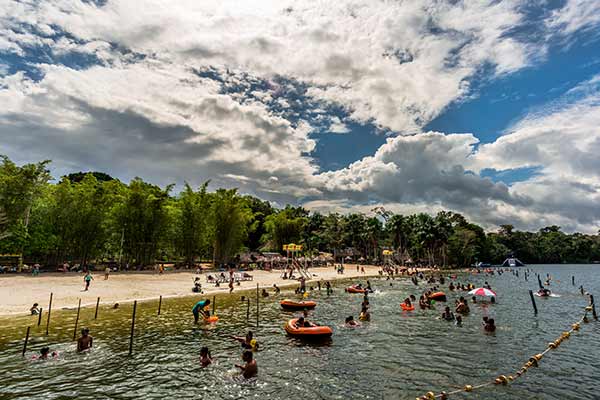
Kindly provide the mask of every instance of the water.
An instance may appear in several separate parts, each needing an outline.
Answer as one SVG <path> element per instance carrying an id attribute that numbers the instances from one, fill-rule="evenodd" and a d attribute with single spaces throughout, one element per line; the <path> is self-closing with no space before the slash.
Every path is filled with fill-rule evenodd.
<path id="1" fill-rule="evenodd" d="M 437 303 L 438 311 L 400 312 L 399 302 L 410 294 L 419 295 L 425 284 L 416 289 L 408 280 L 400 281 L 370 280 L 377 292 L 370 297 L 373 321 L 357 329 L 343 328 L 344 317 L 352 314 L 357 317 L 362 296 L 346 294 L 342 289 L 345 283 L 336 282 L 334 295 L 328 297 L 324 291 L 311 296 L 319 303 L 310 319 L 334 327 L 334 335 L 330 345 L 304 344 L 285 336 L 282 326 L 293 314 L 281 311 L 277 300 L 273 297 L 261 302 L 260 328 L 252 327 L 262 346 L 256 357 L 259 367 L 259 378 L 252 382 L 239 382 L 232 366 L 241 362 L 239 345 L 229 339 L 229 335 L 243 335 L 248 326 L 256 323 L 255 302 L 250 307 L 250 323 L 246 323 L 246 304 L 239 301 L 240 294 L 217 300 L 221 322 L 211 327 L 193 326 L 190 309 L 193 303 L 190 299 L 164 300 L 162 316 L 156 316 L 156 301 L 139 304 L 133 357 L 127 357 L 131 305 L 122 305 L 117 311 L 101 307 L 99 320 L 93 321 L 94 309 L 82 309 L 80 326 L 88 326 L 95 338 L 94 351 L 84 355 L 76 354 L 73 334 L 75 311 L 53 312 L 50 336 L 44 337 L 44 326 L 32 328 L 28 356 L 24 360 L 21 355 L 25 327 L 37 317 L 0 318 L 0 399 L 165 399 L 237 399 L 242 398 L 275 399 L 297 398 L 336 399 L 412 399 L 430 390 L 437 392 L 487 381 L 500 374 L 513 374 L 531 356 L 540 352 L 581 316 L 588 299 L 579 293 L 579 283 L 600 299 L 600 266 L 544 265 L 529 268 L 544 274 L 550 273 L 554 279 L 550 288 L 562 297 L 546 299 L 536 297 L 539 315 L 534 318 L 528 290 L 537 288 L 534 274 L 527 282 L 508 273 L 501 276 L 459 275 L 459 282 L 472 282 L 479 287 L 486 279 L 499 294 L 498 303 L 490 307 L 473 306 L 462 327 L 437 319 L 444 303 Z M 453 398 L 486 399 L 599 399 L 595 384 L 600 374 L 600 324 L 590 323 L 542 361 L 541 365 L 510 386 L 496 386 Z M 44 345 L 60 351 L 60 358 L 54 361 L 34 362 L 29 358 Z M 205 369 L 199 368 L 198 353 L 203 344 L 210 348 L 216 363 Z M 494 335 L 482 334 L 481 323 L 483 314 L 495 318 L 498 329 Z M 449 293 L 449 305 L 463 292 Z M 576 275 L 576 287 L 571 284 L 571 275 Z M 283 292 L 284 297 L 293 297 L 293 293 Z"/>

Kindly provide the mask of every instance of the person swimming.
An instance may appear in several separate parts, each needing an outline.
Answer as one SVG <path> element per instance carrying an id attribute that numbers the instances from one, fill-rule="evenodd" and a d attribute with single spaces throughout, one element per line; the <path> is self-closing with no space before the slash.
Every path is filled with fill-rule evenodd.
<path id="1" fill-rule="evenodd" d="M 273 287 L 275 291 L 275 293 L 277 296 L 280 292 L 281 291 L 279 287 L 275 284 L 273 284 Z"/>
<path id="2" fill-rule="evenodd" d="M 495 320 L 493 318 L 489 318 L 485 320 L 484 321 L 484 331 L 487 332 L 495 332 L 496 328 L 495 324 Z"/>
<path id="3" fill-rule="evenodd" d="M 89 328 L 83 328 L 81 331 L 81 336 L 78 340 L 77 343 L 77 352 L 82 352 L 91 349 L 93 345 L 93 337 L 88 333 L 90 332 Z"/>
<path id="4" fill-rule="evenodd" d="M 355 321 L 353 316 L 348 316 L 345 320 L 345 325 L 349 327 L 353 327 L 360 326 L 360 325 L 356 320 Z"/>
<path id="5" fill-rule="evenodd" d="M 38 303 L 34 303 L 30 310 L 31 315 L 35 315 L 39 314 L 40 311 L 38 307 Z"/>
<path id="6" fill-rule="evenodd" d="M 441 317 L 443 319 L 447 321 L 451 321 L 456 319 L 455 318 L 454 314 L 450 311 L 450 307 L 448 306 L 446 306 L 444 312 Z"/>
<path id="7" fill-rule="evenodd" d="M 258 370 L 256 361 L 253 358 L 253 352 L 247 350 L 242 353 L 242 359 L 245 363 L 245 365 L 236 365 L 237 368 L 241 369 L 242 375 L 245 379 L 249 379 L 255 377 L 257 374 Z"/>
<path id="8" fill-rule="evenodd" d="M 262 291 L 261 295 L 263 298 L 268 297 L 269 297 L 269 293 L 267 292 L 265 288 L 263 288 Z"/>
<path id="9" fill-rule="evenodd" d="M 212 356 L 207 346 L 201 348 L 200 353 L 200 363 L 202 367 L 206 367 L 212 363 Z"/>
<path id="10" fill-rule="evenodd" d="M 461 314 L 468 314 L 470 311 L 470 309 L 467 302 L 464 297 L 460 297 L 458 304 L 455 309 L 455 312 Z"/>
<path id="11" fill-rule="evenodd" d="M 58 357 L 58 351 L 52 351 L 51 353 L 49 347 L 44 347 L 40 349 L 40 355 L 35 355 L 33 356 L 33 360 L 47 360 L 51 355 L 54 359 Z"/>
<path id="12" fill-rule="evenodd" d="M 455 325 L 458 326 L 462 326 L 462 317 L 461 315 L 457 315 L 455 321 Z"/>
<path id="13" fill-rule="evenodd" d="M 210 305 L 210 299 L 205 299 L 207 300 L 202 300 L 197 302 L 192 309 L 192 312 L 194 316 L 194 323 L 198 323 L 199 318 L 200 314 L 202 314 L 204 318 L 208 318 L 210 315 L 209 311 L 203 310 L 206 306 Z"/>
<path id="14" fill-rule="evenodd" d="M 245 349 L 254 350 L 258 350 L 259 345 L 257 341 L 253 338 L 253 333 L 252 331 L 248 331 L 245 337 L 236 336 L 232 336 L 233 339 L 241 343 L 241 347 Z"/>

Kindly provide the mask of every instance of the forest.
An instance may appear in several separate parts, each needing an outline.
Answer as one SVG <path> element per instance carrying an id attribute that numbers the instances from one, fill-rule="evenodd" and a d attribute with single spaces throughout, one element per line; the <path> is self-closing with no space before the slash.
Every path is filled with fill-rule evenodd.
<path id="1" fill-rule="evenodd" d="M 304 254 L 314 255 L 324 251 L 339 256 L 361 257 L 370 262 L 380 261 L 383 249 L 393 250 L 397 261 L 401 263 L 410 261 L 450 268 L 468 266 L 477 261 L 499 264 L 511 253 L 526 263 L 588 263 L 600 260 L 600 236 L 578 233 L 566 234 L 557 226 L 542 227 L 536 232 L 518 231 L 511 225 L 501 225 L 496 232 L 487 232 L 458 213 L 445 211 L 432 215 L 424 213 L 408 215 L 396 214 L 379 207 L 370 213 L 322 214 L 291 205 L 279 208 L 256 197 L 239 193 L 236 189 L 208 190 L 209 181 L 196 189 L 187 184 L 176 193 L 174 185 L 160 187 L 136 178 L 126 184 L 102 172 L 76 173 L 61 177 L 55 184 L 49 170 L 50 161 L 18 165 L 4 155 L 0 159 L 0 254 L 22 254 L 27 262 L 37 262 L 43 265 L 58 265 L 66 261 L 84 264 L 111 260 L 134 266 L 149 266 L 158 261 L 168 261 L 190 266 L 199 261 L 223 264 L 231 261 L 242 252 L 282 252 L 283 243 L 303 244 Z"/>

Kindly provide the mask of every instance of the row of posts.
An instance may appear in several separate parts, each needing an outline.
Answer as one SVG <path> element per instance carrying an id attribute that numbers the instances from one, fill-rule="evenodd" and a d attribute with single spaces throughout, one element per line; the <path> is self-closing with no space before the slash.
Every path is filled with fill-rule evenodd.
<path id="1" fill-rule="evenodd" d="M 135 329 L 135 324 L 137 305 L 137 300 L 135 300 L 133 306 L 128 354 L 132 356 L 133 348 Z M 259 328 L 259 320 L 260 300 L 259 285 L 257 282 L 256 291 L 256 327 Z M 53 293 L 50 293 L 49 308 L 48 306 L 46 329 L 45 334 L 48 335 L 49 331 L 51 313 L 52 307 Z M 73 335 L 73 340 L 76 339 L 78 325 L 79 321 L 81 305 L 81 299 L 79 299 Z M 22 353 L 24 357 L 27 349 L 31 326 L 27 326 L 26 335 Z M 100 301 L 100 296 L 97 299 L 94 316 L 95 321 L 98 317 L 98 313 Z M 246 319 L 249 320 L 250 312 L 250 299 L 249 296 L 246 300 L 247 306 Z M 160 295 L 158 306 L 157 315 L 161 316 L 162 299 L 162 295 Z M 216 296 L 213 296 L 212 305 L 212 313 L 214 316 L 216 309 Z M 38 316 L 37 326 L 40 326 L 42 318 L 43 309 L 41 307 Z"/>

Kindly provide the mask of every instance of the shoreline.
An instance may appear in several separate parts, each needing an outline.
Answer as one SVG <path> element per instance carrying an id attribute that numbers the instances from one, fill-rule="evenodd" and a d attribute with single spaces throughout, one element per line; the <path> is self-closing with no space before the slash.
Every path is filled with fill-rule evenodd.
<path id="1" fill-rule="evenodd" d="M 95 306 L 99 296 L 101 305 L 132 303 L 135 299 L 140 302 L 156 300 L 162 295 L 163 299 L 219 295 L 229 293 L 228 283 L 222 283 L 220 288 L 206 282 L 206 276 L 219 274 L 213 271 L 200 274 L 186 271 L 174 271 L 161 274 L 137 273 L 126 272 L 122 273 L 115 272 L 111 273 L 108 280 L 104 280 L 104 273 L 95 274 L 89 291 L 83 291 L 83 274 L 79 273 L 70 274 L 54 273 L 35 277 L 31 276 L 12 276 L 0 278 L 0 317 L 5 318 L 24 316 L 29 315 L 29 308 L 37 302 L 45 314 L 48 307 L 50 293 L 53 293 L 52 310 L 63 310 L 76 309 L 80 298 L 82 308 Z M 334 267 L 317 267 L 309 269 L 312 279 L 307 280 L 307 286 L 316 285 L 316 281 L 333 281 L 356 278 L 365 279 L 379 276 L 380 267 L 364 265 L 365 273 L 356 272 L 356 264 L 347 264 L 343 275 L 337 274 Z M 261 289 L 272 289 L 274 283 L 281 289 L 299 285 L 299 280 L 285 280 L 281 278 L 282 270 L 263 271 L 257 270 L 249 272 L 253 277 L 253 281 L 242 281 L 239 286 L 235 284 L 233 293 L 256 289 L 256 284 Z M 194 277 L 201 277 L 203 294 L 192 292 Z M 425 268 L 418 271 L 429 270 Z"/>

